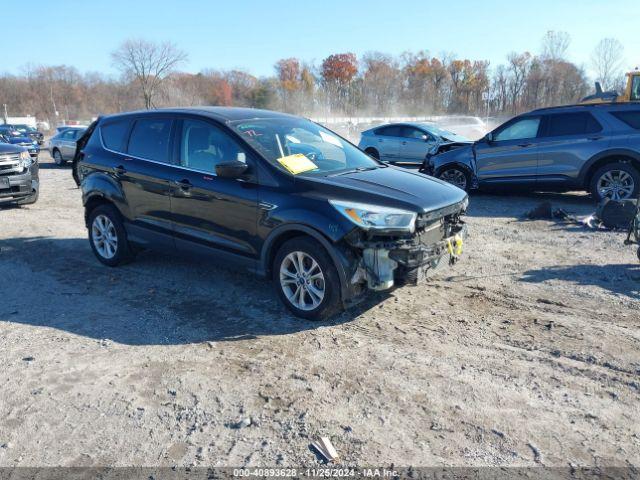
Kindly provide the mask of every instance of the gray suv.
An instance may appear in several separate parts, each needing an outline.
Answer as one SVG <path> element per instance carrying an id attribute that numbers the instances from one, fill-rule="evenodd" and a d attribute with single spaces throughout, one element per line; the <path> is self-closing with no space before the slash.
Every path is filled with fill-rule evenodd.
<path id="1" fill-rule="evenodd" d="M 613 104 L 578 105 L 540 109 L 513 118 L 471 145 L 453 150 L 426 159 L 423 172 L 450 182 L 463 189 L 513 187 L 544 191 L 587 190 L 599 201 L 604 198 L 617 199 L 637 198 L 640 190 L 640 103 Z"/>

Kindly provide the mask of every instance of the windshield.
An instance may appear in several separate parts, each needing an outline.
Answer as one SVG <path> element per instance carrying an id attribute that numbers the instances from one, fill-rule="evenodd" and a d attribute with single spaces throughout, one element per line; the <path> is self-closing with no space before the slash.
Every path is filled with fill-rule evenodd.
<path id="1" fill-rule="evenodd" d="M 24 133 L 25 132 L 30 132 L 35 131 L 35 128 L 32 127 L 27 125 L 17 125 L 15 126 L 16 130 L 17 130 Z"/>
<path id="2" fill-rule="evenodd" d="M 323 176 L 340 172 L 378 168 L 382 165 L 332 132 L 308 120 L 300 118 L 273 118 L 237 121 L 229 125 L 269 161 L 281 169 L 292 174 L 319 175 Z"/>

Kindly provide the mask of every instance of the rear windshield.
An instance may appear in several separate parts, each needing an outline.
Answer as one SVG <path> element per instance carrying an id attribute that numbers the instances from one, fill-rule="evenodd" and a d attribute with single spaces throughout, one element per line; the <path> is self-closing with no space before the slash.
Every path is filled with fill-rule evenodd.
<path id="1" fill-rule="evenodd" d="M 636 111 L 623 111 L 611 112 L 613 116 L 614 116 L 629 126 L 634 129 L 640 130 L 640 110 Z"/>
<path id="2" fill-rule="evenodd" d="M 229 125 L 270 162 L 285 171 L 294 175 L 304 174 L 309 175 L 324 175 L 353 170 L 379 168 L 381 164 L 372 159 L 360 150 L 325 128 L 308 120 L 293 117 L 289 118 L 259 119 L 233 122 Z"/>

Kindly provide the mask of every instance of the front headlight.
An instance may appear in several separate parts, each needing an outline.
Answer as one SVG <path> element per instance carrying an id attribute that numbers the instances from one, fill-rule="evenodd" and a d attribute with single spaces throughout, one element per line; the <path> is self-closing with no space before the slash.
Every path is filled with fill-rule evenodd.
<path id="1" fill-rule="evenodd" d="M 329 203 L 348 219 L 360 227 L 366 230 L 391 231 L 396 231 L 414 233 L 415 227 L 416 213 L 404 210 L 374 205 L 336 200 L 329 200 Z"/>
<path id="2" fill-rule="evenodd" d="M 32 160 L 30 155 L 28 151 L 22 151 L 20 154 L 20 165 L 25 169 L 29 168 L 32 164 Z"/>

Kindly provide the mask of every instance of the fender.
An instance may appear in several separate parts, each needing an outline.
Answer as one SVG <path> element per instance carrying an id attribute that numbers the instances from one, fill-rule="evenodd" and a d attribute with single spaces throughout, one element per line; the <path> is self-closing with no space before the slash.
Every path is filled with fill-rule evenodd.
<path id="1" fill-rule="evenodd" d="M 350 276 L 348 272 L 351 272 L 354 260 L 345 247 L 341 247 L 333 243 L 319 231 L 307 225 L 296 223 L 288 223 L 279 226 L 273 229 L 263 244 L 257 273 L 262 276 L 266 276 L 270 268 L 269 261 L 273 252 L 273 247 L 277 239 L 283 235 L 291 232 L 302 233 L 315 239 L 326 249 L 336 268 L 340 282 L 340 290 L 343 301 L 347 301 L 355 295 L 350 287 L 348 280 Z"/>
<path id="2" fill-rule="evenodd" d="M 85 177 L 82 181 L 81 185 L 83 205 L 86 207 L 89 202 L 97 197 L 100 197 L 112 203 L 120 212 L 124 218 L 129 218 L 129 209 L 125 201 L 123 192 L 119 183 L 109 176 L 103 173 L 95 172 Z"/>
<path id="3" fill-rule="evenodd" d="M 587 178 L 587 174 L 595 163 L 607 157 L 628 157 L 640 162 L 640 153 L 631 149 L 621 148 L 616 148 L 603 151 L 590 158 L 583 166 L 578 177 L 578 181 L 580 185 L 585 185 Z"/>

